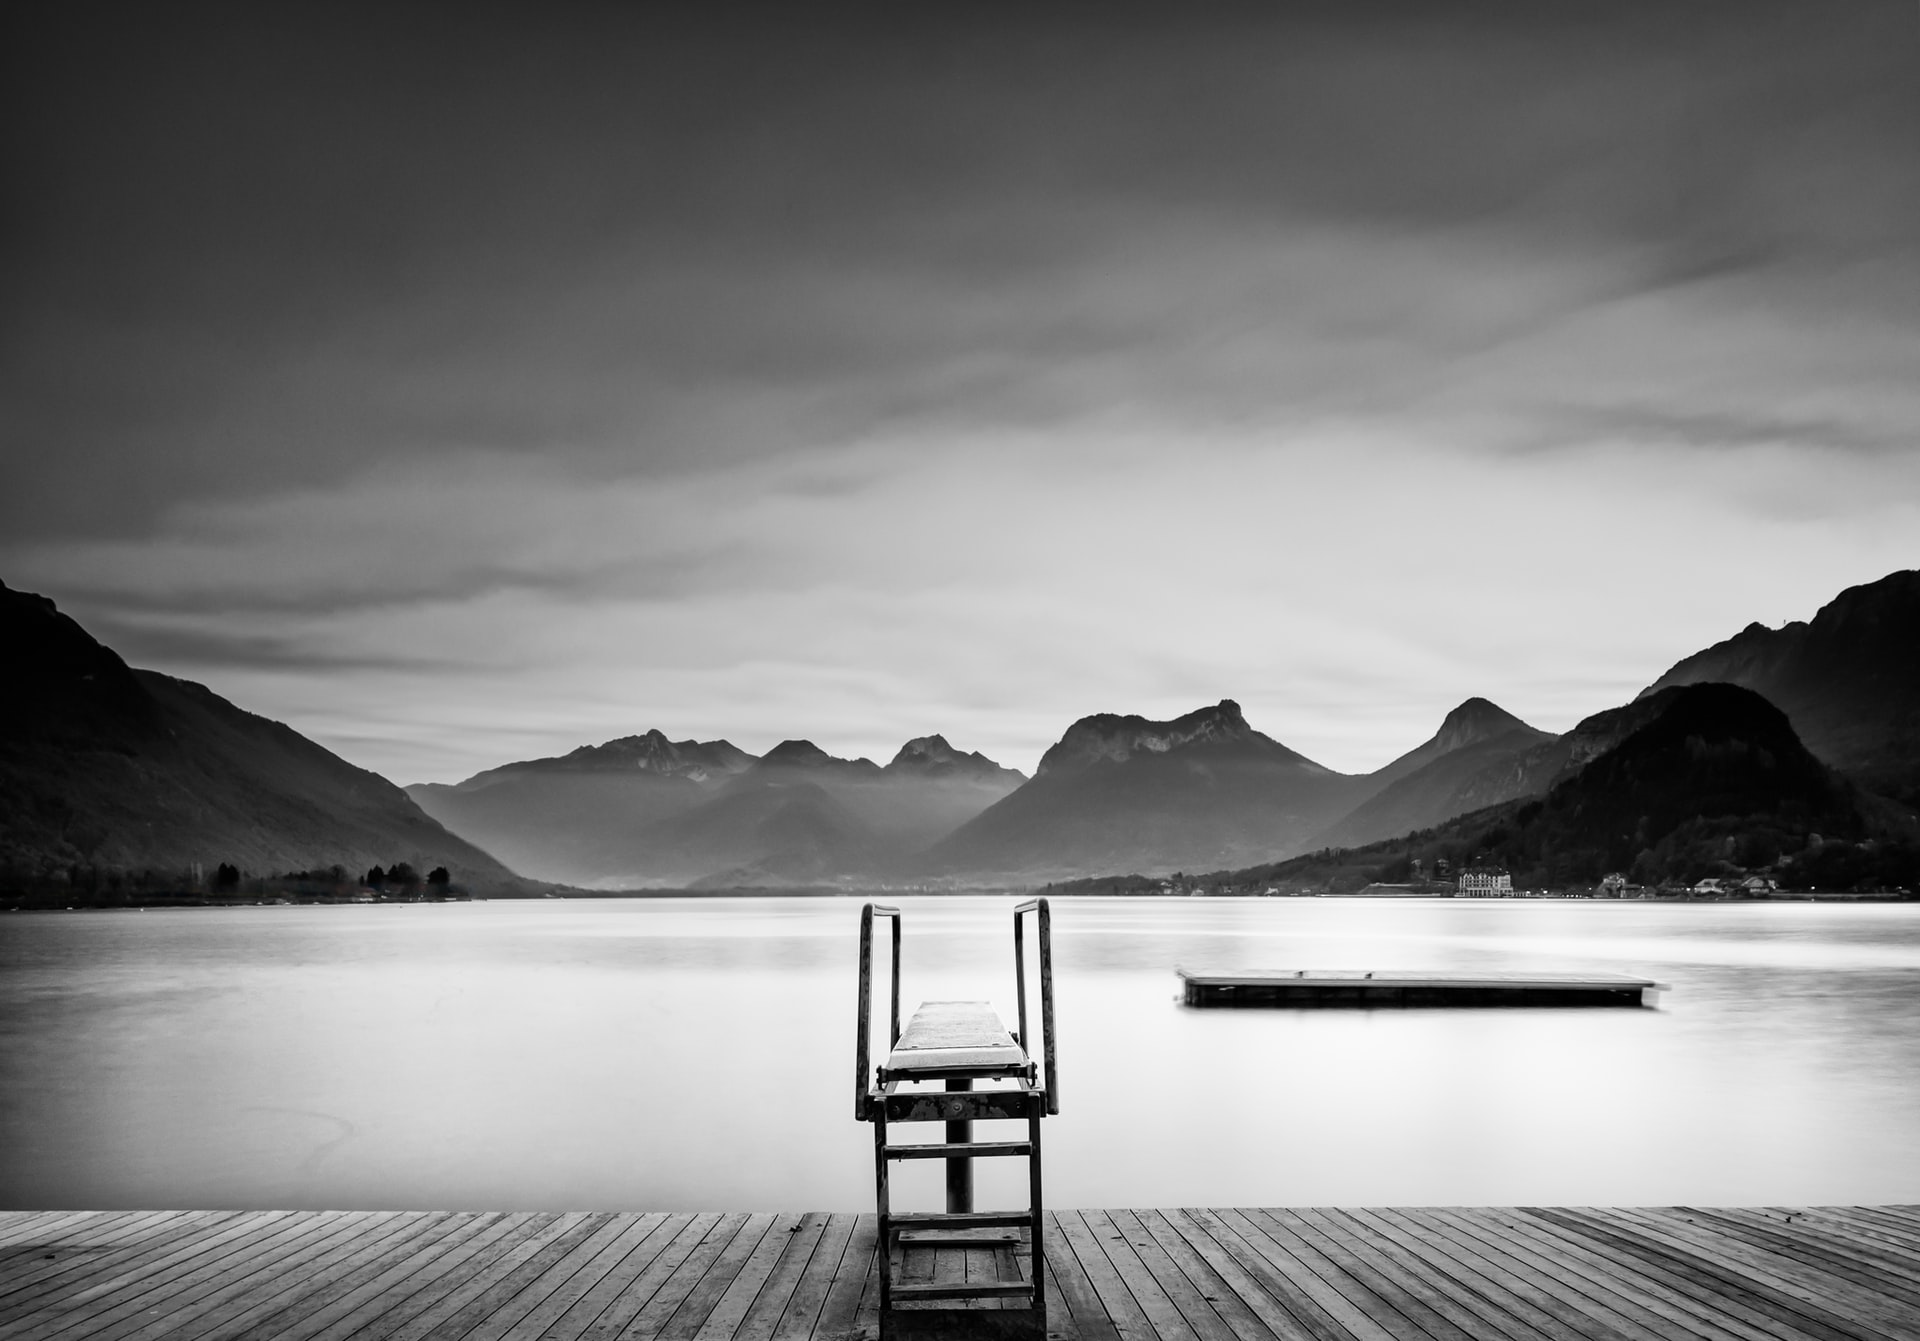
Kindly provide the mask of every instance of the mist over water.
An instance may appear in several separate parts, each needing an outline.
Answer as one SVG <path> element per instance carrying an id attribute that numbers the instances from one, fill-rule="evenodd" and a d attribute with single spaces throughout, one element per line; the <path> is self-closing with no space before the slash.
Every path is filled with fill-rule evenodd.
<path id="1" fill-rule="evenodd" d="M 1920 905 L 1654 905 L 1542 902 L 1072 899 L 1054 902 L 1062 1114 L 1045 1125 L 1045 1190 L 1053 1205 L 1838 1203 L 1920 1201 Z M 871 1209 L 872 1128 L 852 1120 L 857 900 L 773 897 L 0 915 L 0 1207 Z M 1654 1010 L 1196 1011 L 1177 1004 L 1174 967 L 1634 973 L 1670 985 Z M 1011 898 L 905 899 L 905 1000 L 989 997 L 1012 1023 Z M 976 1174 L 981 1208 L 1024 1204 L 1023 1161 L 981 1161 Z M 929 1160 L 897 1176 L 897 1207 L 936 1207 L 940 1170 Z"/>

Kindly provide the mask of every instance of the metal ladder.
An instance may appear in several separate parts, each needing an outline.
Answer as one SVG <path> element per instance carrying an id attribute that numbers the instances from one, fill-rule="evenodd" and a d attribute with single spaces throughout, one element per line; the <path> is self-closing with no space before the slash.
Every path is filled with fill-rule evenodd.
<path id="1" fill-rule="evenodd" d="M 1046 1332 L 1042 1219 L 1041 1118 L 1058 1112 L 1049 905 L 1040 897 L 1017 906 L 1013 918 L 1018 1030 L 1010 1034 L 986 1002 L 926 1002 L 903 1031 L 900 1016 L 901 916 L 898 909 L 868 903 L 861 912 L 855 1116 L 873 1123 L 880 1260 L 881 1341 L 941 1341 L 955 1336 L 1040 1339 Z M 1026 1274 L 1015 1280 L 918 1283 L 896 1279 L 909 1251 L 960 1248 L 1018 1249 L 1020 1234 L 982 1237 L 982 1230 L 1025 1230 Z M 972 1202 L 972 1159 L 982 1157 L 1026 1157 L 1029 1162 L 1029 1205 L 1025 1211 L 975 1212 Z M 893 1160 L 940 1158 L 946 1160 L 946 1212 L 894 1213 L 890 1205 L 889 1174 Z M 876 916 L 891 920 L 891 1008 L 887 1060 L 870 1068 L 873 937 Z M 1030 1056 L 1024 947 L 1024 917 L 1037 915 L 1043 1060 Z M 944 1142 L 905 1144 L 889 1141 L 890 1123 L 945 1122 Z M 976 1142 L 971 1138 L 974 1120 L 1025 1120 L 1026 1140 Z M 981 1079 L 998 1087 L 975 1090 Z"/>

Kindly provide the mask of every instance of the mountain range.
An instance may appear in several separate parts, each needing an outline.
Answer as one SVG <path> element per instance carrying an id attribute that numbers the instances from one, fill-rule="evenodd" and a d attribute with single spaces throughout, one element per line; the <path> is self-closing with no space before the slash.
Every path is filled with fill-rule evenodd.
<path id="1" fill-rule="evenodd" d="M 1537 729 L 1481 697 L 1449 712 L 1431 738 L 1371 774 L 1338 774 L 1255 729 L 1231 699 L 1164 721 L 1102 712 L 1072 722 L 1030 778 L 931 734 L 906 742 L 887 764 L 834 757 L 808 740 L 787 740 L 758 758 L 724 740 L 672 740 L 658 730 L 489 769 L 461 782 L 398 788 L 188 682 L 130 668 L 42 598 L 0 588 L 0 616 L 12 645 L 0 721 L 0 861 L 20 868 L 81 861 L 130 866 L 231 859 L 255 869 L 406 858 L 497 881 L 519 875 L 597 888 L 914 884 L 954 887 L 1037 883 L 1097 874 L 1250 869 L 1329 849 L 1364 850 L 1408 836 L 1495 814 L 1515 834 L 1520 809 L 1551 851 L 1585 841 L 1551 797 L 1575 797 L 1579 814 L 1600 814 L 1657 776 L 1619 753 L 1673 713 L 1682 687 L 1735 684 L 1753 692 L 1712 709 L 1739 719 L 1722 735 L 1755 742 L 1751 759 L 1800 758 L 1746 700 L 1774 705 L 1792 745 L 1864 799 L 1854 812 L 1920 798 L 1920 573 L 1904 572 L 1844 592 L 1807 622 L 1748 629 L 1680 662 L 1631 701 L 1592 715 L 1561 736 Z M 1607 803 L 1580 789 L 1610 779 Z M 1705 774 L 1668 788 L 1720 786 Z"/>
<path id="2" fill-rule="evenodd" d="M 977 753 L 962 753 L 937 734 L 908 741 L 884 768 L 867 759 L 837 759 L 807 740 L 787 740 L 757 758 L 725 741 L 673 742 L 655 730 L 553 758 L 505 765 L 452 785 L 415 784 L 407 792 L 430 814 L 455 831 L 470 835 L 519 871 L 540 872 L 542 878 L 599 888 L 784 885 L 850 878 L 890 880 L 909 868 L 913 856 L 1020 786 L 1026 777 Z"/>
<path id="3" fill-rule="evenodd" d="M 376 864 L 408 863 L 421 872 L 440 865 L 468 888 L 523 891 L 526 883 L 476 845 L 443 829 L 388 780 L 349 763 L 282 724 L 243 711 L 200 684 L 130 667 L 47 599 L 0 585 L 0 639 L 9 653 L 0 663 L 0 869 L 16 880 L 76 866 L 171 873 L 224 862 L 256 872 L 322 869 L 338 864 L 357 874 Z"/>
<path id="4" fill-rule="evenodd" d="M 1738 684 L 1758 692 L 1785 712 L 1801 739 L 1819 757 L 1874 790 L 1912 804 L 1920 804 L 1920 571 L 1903 571 L 1869 584 L 1847 588 L 1806 622 L 1794 621 L 1776 630 L 1757 624 L 1676 664 L 1644 691 L 1648 695 L 1673 685 L 1718 681 Z"/>
<path id="5" fill-rule="evenodd" d="M 1353 892 L 1371 883 L 1416 882 L 1439 873 L 1494 867 L 1509 872 L 1515 889 L 1594 885 L 1611 872 L 1641 884 L 1690 883 L 1708 875 L 1770 869 L 1795 884 L 1824 888 L 1913 888 L 1920 880 L 1920 824 L 1911 810 L 1861 789 L 1806 749 L 1784 713 L 1757 693 L 1731 683 L 1710 682 L 1664 687 L 1602 717 L 1587 741 L 1599 747 L 1582 765 L 1571 766 L 1540 796 L 1493 805 L 1419 831 L 1356 848 L 1325 851 L 1250 868 L 1197 874 L 1193 884 L 1214 891 Z M 1144 881 L 1081 880 L 1069 890 L 1122 892 Z"/>

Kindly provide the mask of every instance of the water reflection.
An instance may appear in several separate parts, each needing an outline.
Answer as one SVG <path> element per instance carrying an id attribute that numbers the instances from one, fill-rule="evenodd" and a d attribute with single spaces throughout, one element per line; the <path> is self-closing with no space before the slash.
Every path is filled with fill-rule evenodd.
<path id="1" fill-rule="evenodd" d="M 1048 1196 L 1060 1205 L 1920 1201 L 1920 906 L 1702 906 L 1345 901 L 1074 900 L 1055 904 L 1064 1113 L 1048 1123 Z M 870 1204 L 870 1131 L 849 1118 L 857 903 L 837 900 L 646 901 L 10 915 L 0 919 L 0 1202 L 7 1206 L 316 1206 L 857 1209 Z M 1203 969 L 1270 967 L 1636 973 L 1671 985 L 1658 1011 L 1193 1011 L 1175 1004 L 1174 965 Z M 985 995 L 1012 1019 L 1011 899 L 905 900 L 907 1000 Z M 981 1204 L 1023 1201 L 1015 1160 L 980 1167 Z M 938 1201 L 938 1168 L 909 1169 L 909 1199 Z"/>

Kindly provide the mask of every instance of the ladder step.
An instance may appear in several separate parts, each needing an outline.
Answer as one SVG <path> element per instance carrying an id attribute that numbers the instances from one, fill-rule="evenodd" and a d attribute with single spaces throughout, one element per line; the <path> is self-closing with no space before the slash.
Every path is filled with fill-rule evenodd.
<path id="1" fill-rule="evenodd" d="M 975 1284 L 896 1284 L 891 1287 L 890 1294 L 894 1300 L 947 1299 L 1032 1296 L 1033 1290 L 1031 1283 L 1017 1283 Z"/>
<path id="2" fill-rule="evenodd" d="M 899 1233 L 899 1245 L 904 1248 L 937 1248 L 941 1247 L 996 1248 L 1019 1246 L 1024 1241 L 1018 1232 L 907 1230 Z"/>
<path id="3" fill-rule="evenodd" d="M 887 1158 L 894 1159 L 1017 1156 L 1031 1156 L 1033 1143 L 1027 1141 L 932 1143 L 904 1145 L 888 1145 L 883 1148 Z"/>
<path id="4" fill-rule="evenodd" d="M 1006 1211 L 1007 1212 L 921 1213 L 896 1213 L 889 1216 L 889 1229 L 895 1231 L 925 1227 L 947 1229 L 1015 1227 L 1031 1227 L 1033 1217 L 1030 1212 Z"/>

